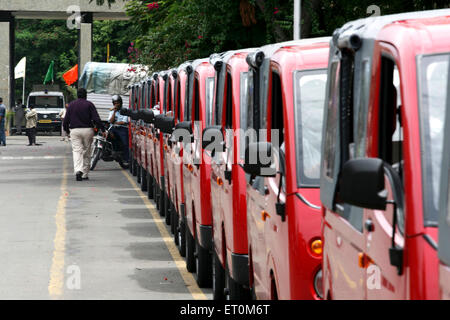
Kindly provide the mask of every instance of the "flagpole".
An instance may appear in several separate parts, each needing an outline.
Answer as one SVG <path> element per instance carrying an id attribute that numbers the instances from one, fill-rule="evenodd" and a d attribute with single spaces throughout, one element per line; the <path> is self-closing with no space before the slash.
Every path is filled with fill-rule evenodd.
<path id="1" fill-rule="evenodd" d="M 22 103 L 26 105 L 25 98 L 25 85 L 26 75 L 26 71 L 25 69 L 23 80 L 23 94 Z"/>

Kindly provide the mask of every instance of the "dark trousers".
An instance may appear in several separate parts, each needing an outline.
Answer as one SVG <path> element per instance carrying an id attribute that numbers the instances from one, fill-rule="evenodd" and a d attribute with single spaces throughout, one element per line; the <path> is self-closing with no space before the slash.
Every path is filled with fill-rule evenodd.
<path id="1" fill-rule="evenodd" d="M 36 144 L 36 127 L 32 127 L 34 128 L 26 128 L 26 133 L 28 137 L 29 142 L 30 146 L 32 144 Z"/>
<path id="2" fill-rule="evenodd" d="M 123 157 L 124 161 L 128 162 L 129 160 L 129 149 L 128 132 L 128 128 L 126 127 L 115 127 L 111 130 L 116 140 L 119 138 L 121 145 L 119 146 L 118 144 L 118 148 L 122 149 L 123 153 Z"/>

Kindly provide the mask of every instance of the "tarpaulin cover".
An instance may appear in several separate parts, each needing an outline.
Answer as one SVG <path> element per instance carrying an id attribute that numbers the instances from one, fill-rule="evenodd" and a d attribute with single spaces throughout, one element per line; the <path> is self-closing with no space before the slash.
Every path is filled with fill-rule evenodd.
<path id="1" fill-rule="evenodd" d="M 80 86 L 86 89 L 88 93 L 128 95 L 128 87 L 129 85 L 140 81 L 146 78 L 148 74 L 148 67 L 141 65 L 133 65 L 117 63 L 110 63 L 88 62 L 84 68 L 80 80 Z"/>

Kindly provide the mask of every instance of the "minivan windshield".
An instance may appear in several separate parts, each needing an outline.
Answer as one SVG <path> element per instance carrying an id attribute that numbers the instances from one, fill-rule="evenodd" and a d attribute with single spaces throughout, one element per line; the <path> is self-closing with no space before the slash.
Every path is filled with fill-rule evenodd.
<path id="1" fill-rule="evenodd" d="M 63 97 L 61 96 L 55 96 L 48 95 L 44 96 L 30 96 L 29 98 L 28 105 L 32 105 L 36 108 L 63 108 Z"/>
<path id="2" fill-rule="evenodd" d="M 444 130 L 444 122 L 446 110 L 450 53 L 445 54 L 431 55 L 423 56 L 418 59 L 419 63 L 418 67 L 419 77 L 418 85 L 420 122 L 421 128 L 421 145 L 423 186 L 424 206 L 424 226 L 438 226 L 438 221 L 439 191 L 442 159 Z"/>
<path id="3" fill-rule="evenodd" d="M 324 104 L 326 90 L 327 72 L 324 68 L 323 70 L 301 71 L 294 72 L 294 102 L 296 147 L 297 169 L 297 183 L 299 187 L 315 187 L 319 186 L 320 174 L 321 147 Z"/>

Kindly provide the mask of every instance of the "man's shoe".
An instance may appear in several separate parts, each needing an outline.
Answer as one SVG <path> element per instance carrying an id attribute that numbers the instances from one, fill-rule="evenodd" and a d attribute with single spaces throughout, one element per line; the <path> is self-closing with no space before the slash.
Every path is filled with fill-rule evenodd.
<path id="1" fill-rule="evenodd" d="M 78 171 L 76 174 L 76 181 L 82 181 L 82 172 Z"/>
<path id="2" fill-rule="evenodd" d="M 89 180 L 89 177 L 86 175 L 82 175 L 82 180 Z"/>

